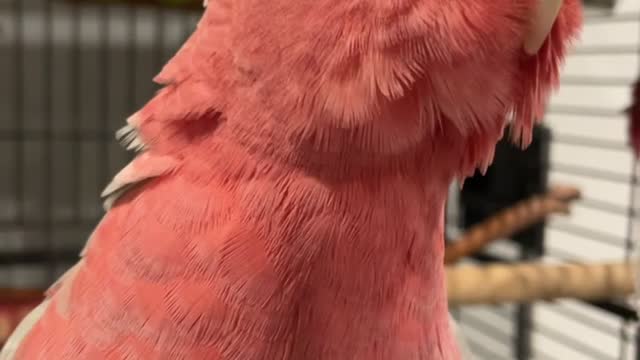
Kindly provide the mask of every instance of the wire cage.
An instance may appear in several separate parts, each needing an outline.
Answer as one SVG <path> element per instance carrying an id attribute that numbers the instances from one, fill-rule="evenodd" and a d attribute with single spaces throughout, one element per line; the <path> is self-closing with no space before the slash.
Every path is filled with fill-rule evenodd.
<path id="1" fill-rule="evenodd" d="M 10 321 L 16 321 L 41 295 L 41 291 L 77 260 L 77 254 L 103 213 L 98 195 L 107 182 L 126 162 L 129 156 L 114 140 L 114 134 L 128 116 L 151 97 L 156 88 L 150 80 L 192 31 L 200 15 L 201 1 L 186 1 L 186 6 L 178 1 L 0 0 L 0 105 L 0 282 L 0 343 L 8 326 L 2 315 L 11 312 Z M 551 181 L 575 181 L 586 194 L 578 217 L 595 212 L 615 225 L 615 231 L 601 231 L 585 225 L 588 220 L 551 221 L 544 231 L 547 251 L 542 255 L 545 260 L 574 260 L 585 258 L 580 250 L 583 246 L 610 247 L 618 257 L 630 256 L 632 228 L 637 216 L 633 200 L 637 181 L 631 157 L 623 154 L 627 151 L 623 133 L 597 129 L 620 129 L 622 105 L 586 106 L 565 93 L 558 96 L 550 108 L 548 119 L 553 136 L 549 174 Z M 456 309 L 456 315 L 460 320 L 478 359 L 589 359 L 600 360 L 636 358 L 635 313 L 623 303 L 563 303 L 535 305 L 530 308 L 510 305 Z M 638 40 L 633 44 L 622 41 L 579 47 L 569 62 L 602 62 L 629 70 L 624 76 L 601 68 L 585 76 L 584 71 L 566 75 L 562 83 L 582 95 L 581 86 L 622 94 L 638 73 L 638 45 L 640 41 L 640 5 L 622 13 L 590 16 L 587 24 L 602 24 L 620 27 L 617 31 L 637 31 Z M 511 243 L 499 243 L 475 260 L 510 261 L 522 257 L 521 248 L 514 248 Z M 627 167 L 621 170 L 613 165 L 598 165 L 604 158 L 599 152 L 611 153 Z M 449 224 L 452 229 L 458 226 L 455 205 L 449 208 Z M 591 123 L 604 122 L 585 130 L 561 121 Z M 576 163 L 568 160 L 576 154 L 587 157 Z M 596 343 L 577 334 L 599 336 Z M 565 333 L 548 324 L 565 325 Z M 571 245 L 561 246 L 560 234 Z M 605 350 L 597 341 L 607 341 Z M 452 199 L 460 194 L 452 191 Z"/>
<path id="2" fill-rule="evenodd" d="M 191 7 L 187 8 L 107 2 L 38 0 L 2 0 L 0 4 L 0 74 L 3 79 L 0 85 L 0 234 L 0 315 L 5 314 L 11 320 L 0 320 L 0 338 L 23 313 L 22 309 L 41 298 L 42 290 L 77 260 L 79 250 L 103 213 L 98 194 L 115 172 L 125 164 L 129 155 L 114 142 L 114 132 L 124 124 L 124 119 L 152 96 L 155 86 L 150 80 L 193 30 L 200 14 Z"/>

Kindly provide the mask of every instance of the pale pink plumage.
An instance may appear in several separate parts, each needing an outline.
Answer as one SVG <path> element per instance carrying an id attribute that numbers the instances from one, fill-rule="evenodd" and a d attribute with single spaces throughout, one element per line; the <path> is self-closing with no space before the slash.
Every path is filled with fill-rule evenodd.
<path id="1" fill-rule="evenodd" d="M 501 136 L 509 113 L 515 113 L 515 138 L 525 146 L 530 140 L 531 128 L 557 78 L 566 45 L 581 24 L 579 0 L 567 0 L 546 44 L 536 57 L 525 57 L 521 47 L 535 0 L 210 0 L 199 28 L 156 79 L 166 87 L 129 121 L 139 138 L 128 138 L 146 151 L 117 177 L 108 192 L 116 202 L 96 229 L 80 265 L 49 294 L 51 302 L 17 351 L 16 359 L 209 359 L 364 360 L 455 359 L 460 358 L 449 328 L 443 269 L 443 208 L 449 182 L 490 164 L 494 145 Z"/>

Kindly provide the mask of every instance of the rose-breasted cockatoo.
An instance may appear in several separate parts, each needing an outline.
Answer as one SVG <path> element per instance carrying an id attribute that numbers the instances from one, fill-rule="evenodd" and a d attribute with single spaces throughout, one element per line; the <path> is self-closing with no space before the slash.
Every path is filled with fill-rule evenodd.
<path id="1" fill-rule="evenodd" d="M 165 88 L 128 120 L 129 127 L 121 134 L 128 146 L 141 152 L 105 190 L 109 210 L 90 238 L 79 262 L 48 291 L 47 300 L 23 322 L 5 348 L 3 359 L 70 359 L 369 360 L 456 359 L 460 357 L 449 323 L 444 274 L 443 210 L 449 184 L 489 165 L 496 142 L 501 138 L 508 116 L 513 115 L 514 139 L 525 146 L 530 140 L 532 126 L 557 78 L 568 40 L 576 34 L 581 23 L 580 0 L 211 0 L 197 30 L 156 79 Z"/>

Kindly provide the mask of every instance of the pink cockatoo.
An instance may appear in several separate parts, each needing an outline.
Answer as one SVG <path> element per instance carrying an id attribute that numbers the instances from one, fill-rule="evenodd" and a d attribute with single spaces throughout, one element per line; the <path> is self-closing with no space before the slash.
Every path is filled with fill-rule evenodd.
<path id="1" fill-rule="evenodd" d="M 197 30 L 155 79 L 165 87 L 128 121 L 128 127 L 119 135 L 140 154 L 112 180 L 105 193 L 108 212 L 91 236 L 79 262 L 48 291 L 47 300 L 23 321 L 5 348 L 2 359 L 38 360 L 73 359 L 361 360 L 457 359 L 461 357 L 449 324 L 444 273 L 443 213 L 449 184 L 491 164 L 494 146 L 502 135 L 509 116 L 513 116 L 514 139 L 524 147 L 531 139 L 531 129 L 558 77 L 559 67 L 569 42 L 581 26 L 580 0 L 210 0 Z"/>

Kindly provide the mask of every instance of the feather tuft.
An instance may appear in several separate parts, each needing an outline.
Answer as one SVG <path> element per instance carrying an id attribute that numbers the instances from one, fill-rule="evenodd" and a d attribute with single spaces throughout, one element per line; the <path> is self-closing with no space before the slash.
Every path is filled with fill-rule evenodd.
<path id="1" fill-rule="evenodd" d="M 173 157 L 157 155 L 151 152 L 146 152 L 139 155 L 117 174 L 100 195 L 104 198 L 104 206 L 105 210 L 109 210 L 121 196 L 134 187 L 149 179 L 165 175 L 175 170 L 177 163 Z"/>
<path id="2" fill-rule="evenodd" d="M 126 149 L 130 151 L 141 152 L 146 150 L 146 146 L 140 137 L 136 128 L 131 125 L 126 125 L 122 128 L 116 132 L 116 140 Z"/>
<path id="3" fill-rule="evenodd" d="M 579 0 L 564 0 L 560 13 L 549 35 L 536 55 L 530 56 L 523 51 L 516 83 L 520 84 L 513 110 L 514 114 L 514 121 L 511 128 L 511 135 L 513 142 L 523 148 L 527 147 L 532 141 L 533 126 L 542 120 L 546 105 L 551 92 L 559 86 L 560 70 L 569 47 L 573 41 L 577 39 L 583 19 Z"/>

